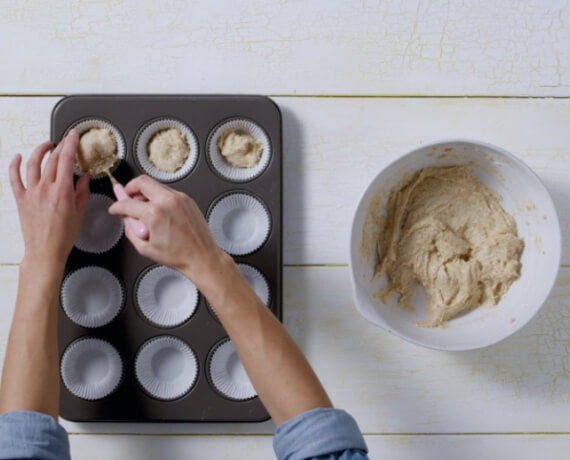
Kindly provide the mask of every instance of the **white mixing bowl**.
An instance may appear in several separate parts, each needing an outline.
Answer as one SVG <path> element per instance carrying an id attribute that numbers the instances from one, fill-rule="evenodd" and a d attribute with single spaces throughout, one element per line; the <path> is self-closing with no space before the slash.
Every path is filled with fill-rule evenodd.
<path id="1" fill-rule="evenodd" d="M 478 141 L 458 139 L 440 142 L 423 146 L 404 155 L 382 170 L 369 185 L 358 203 L 351 230 L 350 253 L 350 270 L 356 307 L 366 319 L 412 343 L 434 349 L 454 351 L 475 349 L 491 345 L 509 336 L 521 328 L 535 315 L 547 298 L 557 276 L 561 254 L 561 238 L 559 221 L 553 202 L 545 186 L 533 171 L 516 157 L 500 148 Z M 470 169 L 481 181 L 501 195 L 503 208 L 516 219 L 519 237 L 523 239 L 525 246 L 521 256 L 522 269 L 520 278 L 514 282 L 495 307 L 478 308 L 450 321 L 444 328 L 427 328 L 415 324 L 426 319 L 426 300 L 422 288 L 414 299 L 415 312 L 400 308 L 397 304 L 398 295 L 393 295 L 387 305 L 373 296 L 388 281 L 386 276 L 372 284 L 374 268 L 378 261 L 375 251 L 375 240 L 371 237 L 380 230 L 377 223 L 364 227 L 367 216 L 375 206 L 372 200 L 379 196 L 382 202 L 375 208 L 385 214 L 384 208 L 391 188 L 402 180 L 405 175 L 412 175 L 423 167 L 457 165 L 471 163 Z M 368 250 L 362 252 L 363 238 Z"/>

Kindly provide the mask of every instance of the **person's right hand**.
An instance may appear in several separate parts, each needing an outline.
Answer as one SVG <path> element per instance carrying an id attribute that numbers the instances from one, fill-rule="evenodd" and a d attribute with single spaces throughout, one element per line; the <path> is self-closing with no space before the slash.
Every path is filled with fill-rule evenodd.
<path id="1" fill-rule="evenodd" d="M 150 235 L 148 240 L 142 240 L 133 233 L 127 223 L 125 227 L 125 234 L 140 254 L 161 264 L 182 272 L 197 284 L 209 277 L 215 269 L 217 263 L 225 254 L 216 244 L 205 219 L 195 202 L 185 194 L 174 190 L 154 180 L 148 176 L 144 175 L 131 180 L 124 188 L 129 196 L 142 196 L 143 200 L 131 198 L 115 202 L 109 209 L 110 214 L 139 219 L 148 227 Z"/>

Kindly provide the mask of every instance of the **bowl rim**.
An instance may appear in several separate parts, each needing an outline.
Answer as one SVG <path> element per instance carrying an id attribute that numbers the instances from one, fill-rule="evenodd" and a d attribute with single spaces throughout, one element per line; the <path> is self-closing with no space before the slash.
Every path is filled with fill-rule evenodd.
<path id="1" fill-rule="evenodd" d="M 349 253 L 349 269 L 354 305 L 358 311 L 365 319 L 408 342 L 431 350 L 448 351 L 467 351 L 479 349 L 494 345 L 506 339 L 519 331 L 535 317 L 550 295 L 559 275 L 562 253 L 561 230 L 558 213 L 548 187 L 533 169 L 515 155 L 496 145 L 474 139 L 456 137 L 458 138 L 445 138 L 417 146 L 398 156 L 382 168 L 371 180 L 360 195 L 353 213 L 348 245 Z M 517 325 L 505 335 L 498 338 L 475 345 L 445 347 L 431 344 L 406 335 L 395 330 L 384 321 L 380 324 L 367 318 L 360 307 L 360 289 L 356 280 L 354 267 L 357 262 L 352 259 L 359 256 L 353 252 L 353 242 L 357 236 L 356 231 L 362 232 L 362 227 L 356 228 L 356 219 L 366 197 L 369 193 L 380 175 L 387 169 L 391 167 L 397 162 L 424 149 L 450 143 L 469 144 L 486 148 L 500 153 L 532 175 L 546 192 L 549 201 L 552 206 L 554 222 L 550 223 L 554 226 L 556 245 L 556 271 L 538 306 L 528 317 L 521 321 L 517 321 Z"/>

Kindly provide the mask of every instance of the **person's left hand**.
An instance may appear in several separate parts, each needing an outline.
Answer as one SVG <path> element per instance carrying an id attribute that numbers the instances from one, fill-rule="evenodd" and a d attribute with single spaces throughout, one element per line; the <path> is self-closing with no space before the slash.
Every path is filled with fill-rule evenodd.
<path id="1" fill-rule="evenodd" d="M 48 140 L 36 147 L 27 163 L 27 189 L 23 184 L 20 172 L 22 157 L 18 153 L 11 162 L 9 169 L 11 186 L 16 200 L 25 247 L 24 262 L 38 263 L 55 270 L 62 270 L 66 260 L 76 240 L 82 223 L 89 194 L 89 177 L 85 173 L 78 181 L 74 190 L 73 171 L 78 142 L 78 133 L 72 129 L 55 149 L 46 162 L 43 173 L 41 169 L 42 160 L 52 145 Z"/>

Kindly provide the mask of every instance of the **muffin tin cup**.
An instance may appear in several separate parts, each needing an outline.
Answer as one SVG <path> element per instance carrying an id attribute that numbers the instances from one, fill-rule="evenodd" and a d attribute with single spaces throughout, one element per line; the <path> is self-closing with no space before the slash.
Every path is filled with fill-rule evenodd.
<path id="1" fill-rule="evenodd" d="M 115 139 L 117 147 L 117 152 L 116 152 L 118 160 L 116 162 L 110 170 L 111 173 L 117 168 L 121 161 L 125 159 L 126 155 L 126 145 L 123 137 L 121 133 L 114 125 L 107 121 L 99 118 L 88 118 L 79 121 L 73 124 L 66 130 L 65 135 L 72 129 L 76 129 L 80 137 L 83 134 L 93 128 L 105 128 L 112 132 Z M 77 176 L 84 174 L 80 169 L 78 164 L 76 163 L 74 167 L 74 174 Z M 90 176 L 90 179 L 98 179 L 106 177 L 105 173 Z"/>
<path id="2" fill-rule="evenodd" d="M 264 129 L 254 122 L 243 118 L 236 118 L 222 123 L 215 128 L 209 139 L 207 149 L 209 160 L 214 170 L 225 179 L 237 183 L 250 181 L 261 175 L 266 169 L 270 162 L 272 155 L 271 144 L 269 138 Z M 239 134 L 247 134 L 262 144 L 263 150 L 259 162 L 254 166 L 250 168 L 243 168 L 237 167 L 229 163 L 227 159 L 223 156 L 217 144 L 220 136 L 225 132 L 231 130 L 235 131 Z"/>
<path id="3" fill-rule="evenodd" d="M 196 382 L 198 374 L 198 363 L 195 355 L 191 348 L 183 341 L 172 336 L 161 336 L 150 339 L 143 345 L 136 356 L 135 365 L 135 374 L 138 382 L 150 396 L 156 399 L 165 401 L 177 399 L 189 392 Z"/>
<path id="4" fill-rule="evenodd" d="M 232 342 L 227 339 L 215 347 L 209 361 L 209 376 L 213 385 L 218 392 L 226 398 L 237 401 L 241 401 L 253 398 L 258 396 L 239 358 L 236 350 Z"/>
<path id="5" fill-rule="evenodd" d="M 119 279 L 108 270 L 97 266 L 87 266 L 74 271 L 68 274 L 63 281 L 61 291 L 61 302 L 63 310 L 74 323 L 86 328 L 94 328 L 101 327 L 111 322 L 121 311 L 125 298 L 124 288 Z"/>
<path id="6" fill-rule="evenodd" d="M 137 306 L 144 317 L 151 323 L 160 327 L 174 327 L 182 324 L 192 317 L 197 307 L 199 299 L 199 294 L 195 285 L 182 274 L 170 268 L 163 266 L 154 266 L 144 273 L 137 284 L 136 293 Z"/>
<path id="7" fill-rule="evenodd" d="M 74 246 L 85 252 L 97 254 L 101 254 L 110 250 L 118 243 L 122 236 L 124 228 L 122 218 L 118 216 L 112 216 L 108 214 L 108 209 L 115 201 L 105 195 L 96 193 L 92 193 L 87 204 L 84 220 L 77 239 Z"/>
<path id="8" fill-rule="evenodd" d="M 261 248 L 268 238 L 271 228 L 271 221 L 269 213 L 265 205 L 258 199 L 249 194 L 236 192 L 225 196 L 213 204 L 208 216 L 208 223 L 213 236 L 216 242 L 220 247 L 231 255 L 240 256 L 250 254 Z"/>
<path id="9" fill-rule="evenodd" d="M 68 390 L 76 397 L 87 400 L 98 400 L 106 397 L 113 393 L 120 383 L 123 375 L 123 362 L 117 350 L 107 341 L 96 338 L 81 338 L 70 344 L 65 351 L 61 360 L 61 377 Z"/>
<path id="10" fill-rule="evenodd" d="M 162 182 L 172 182 L 180 180 L 189 174 L 193 169 L 198 159 L 199 145 L 195 135 L 191 129 L 185 124 L 175 119 L 167 118 L 162 118 L 150 122 L 142 128 L 136 139 L 135 146 L 135 155 L 138 165 L 144 173 L 149 175 Z M 185 135 L 187 143 L 189 147 L 189 153 L 187 159 L 177 171 L 173 172 L 164 171 L 155 166 L 149 159 L 148 152 L 148 146 L 153 136 L 161 131 L 170 128 L 177 129 Z"/>

